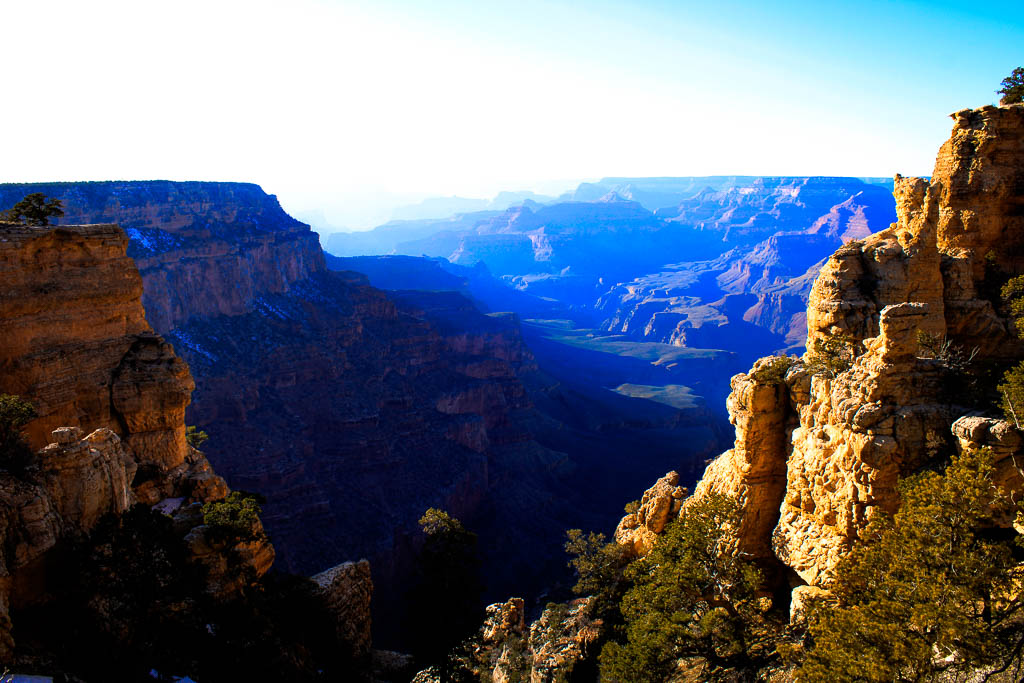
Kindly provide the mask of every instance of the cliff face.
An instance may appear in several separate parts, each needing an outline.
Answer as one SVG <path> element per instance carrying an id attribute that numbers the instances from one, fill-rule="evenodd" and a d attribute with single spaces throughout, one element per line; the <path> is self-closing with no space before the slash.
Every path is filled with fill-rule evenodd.
<path id="1" fill-rule="evenodd" d="M 0 345 L 0 380 L 4 392 L 33 397 L 39 417 L 26 427 L 33 447 L 45 446 L 53 429 L 70 424 L 91 431 L 100 427 L 110 428 L 141 449 L 147 459 L 168 468 L 181 464 L 187 455 L 183 419 L 193 385 L 187 366 L 149 328 L 141 302 L 142 281 L 133 262 L 125 253 L 129 242 L 124 233 L 112 224 L 49 229 L 5 226 L 0 247 L 0 315 L 4 332 Z"/>
<path id="2" fill-rule="evenodd" d="M 392 301 L 354 274 L 311 277 L 290 294 L 263 296 L 257 309 L 244 315 L 197 320 L 174 330 L 168 337 L 186 354 L 198 379 L 193 420 L 211 433 L 210 452 L 216 466 L 237 487 L 261 492 L 268 498 L 264 518 L 282 551 L 284 565 L 296 571 L 313 572 L 347 557 L 371 557 L 376 572 L 388 572 L 397 530 L 410 529 L 428 506 L 440 506 L 461 517 L 475 515 L 487 494 L 519 458 L 533 458 L 541 472 L 556 467 L 562 457 L 537 446 L 519 420 L 531 406 L 516 371 L 532 361 L 513 326 L 475 312 L 467 300 L 452 294 L 453 301 Z M 464 305 L 462 322 L 457 328 L 443 329 L 422 309 Z"/>
<path id="3" fill-rule="evenodd" d="M 891 228 L 841 248 L 827 261 L 812 289 L 807 311 L 809 349 L 815 340 L 841 332 L 852 336 L 857 357 L 850 368 L 833 377 L 822 374 L 810 379 L 803 363 L 796 362 L 781 381 L 757 380 L 759 364 L 749 374 L 734 376 L 729 406 L 736 429 L 736 446 L 710 464 L 694 495 L 713 490 L 737 494 L 744 506 L 743 542 L 750 553 L 779 560 L 810 585 L 828 585 L 831 572 L 875 513 L 898 508 L 897 480 L 957 449 L 990 445 L 997 456 L 997 479 L 1018 488 L 1022 485 L 1011 458 L 1021 444 L 1015 429 L 1000 420 L 966 416 L 977 407 L 965 392 L 950 391 L 958 377 L 919 345 L 919 332 L 945 337 L 968 351 L 977 348 L 973 367 L 997 367 L 1024 354 L 997 297 L 999 284 L 1024 271 L 1024 214 L 1024 106 L 958 111 L 951 139 L 941 147 L 931 180 L 895 178 L 898 220 Z"/>
<path id="4" fill-rule="evenodd" d="M 187 367 L 147 324 L 141 302 L 141 279 L 126 251 L 128 239 L 117 227 L 104 225 L 36 229 L 0 223 L 0 393 L 16 394 L 34 402 L 39 416 L 24 430 L 38 454 L 25 475 L 0 471 L 0 649 L 6 655 L 12 647 L 8 611 L 50 599 L 47 569 L 61 540 L 88 533 L 105 513 L 121 513 L 137 502 L 162 505 L 196 542 L 206 537 L 198 504 L 224 497 L 229 490 L 201 453 L 189 447 L 185 439 L 184 413 L 194 384 Z M 258 576 L 269 570 L 274 550 L 263 541 L 237 550 Z M 209 589 L 215 593 L 234 590 L 212 566 Z M 223 547 L 194 561 L 225 560 Z"/>
<path id="5" fill-rule="evenodd" d="M 117 223 L 131 239 L 127 255 L 135 259 L 145 284 L 142 299 L 149 322 L 160 335 L 194 317 L 241 314 L 250 310 L 261 293 L 286 293 L 293 284 L 325 269 L 316 233 L 284 212 L 274 197 L 266 194 L 255 184 L 233 183 L 148 181 L 119 181 L 86 183 L 0 184 L 0 206 L 10 206 L 32 191 L 62 200 L 65 212 L 60 224 Z"/>

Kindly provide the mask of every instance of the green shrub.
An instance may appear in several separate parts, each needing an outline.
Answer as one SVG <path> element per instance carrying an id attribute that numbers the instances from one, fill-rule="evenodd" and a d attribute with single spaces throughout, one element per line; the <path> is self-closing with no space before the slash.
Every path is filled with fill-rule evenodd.
<path id="1" fill-rule="evenodd" d="M 209 438 L 208 434 L 204 431 L 198 430 L 196 426 L 192 425 L 186 426 L 186 439 L 189 445 L 196 450 L 200 450 L 201 447 Z"/>
<path id="2" fill-rule="evenodd" d="M 564 546 L 566 551 L 571 557 L 569 564 L 576 574 L 577 581 L 572 590 L 579 596 L 592 596 L 593 615 L 611 623 L 618 622 L 619 603 L 626 588 L 624 573 L 629 561 L 627 549 L 615 542 L 607 542 L 604 534 L 593 532 L 585 535 L 579 528 L 566 531 L 567 541 Z"/>
<path id="3" fill-rule="evenodd" d="M 263 537 L 259 517 L 261 510 L 259 502 L 261 498 L 255 494 L 239 491 L 233 491 L 224 500 L 205 503 L 202 509 L 204 523 L 210 527 L 213 539 L 232 544 L 240 542 L 248 542 L 257 540 Z"/>
<path id="4" fill-rule="evenodd" d="M 1014 277 L 1007 281 L 1001 288 L 1001 298 L 1008 308 L 1009 317 L 1013 320 L 1015 328 L 1019 337 L 1024 337 L 1024 275 Z"/>
<path id="5" fill-rule="evenodd" d="M 1007 372 L 1003 378 L 1003 382 L 997 387 L 1001 400 L 1000 404 L 1006 420 L 1014 424 L 1020 430 L 1024 421 L 1024 361 Z"/>
<path id="6" fill-rule="evenodd" d="M 1024 361 L 1006 372 L 1001 383 L 997 387 L 1000 397 L 1000 405 L 1007 420 L 1014 423 L 1020 430 L 1024 421 Z M 1024 276 L 1018 276 L 1010 279 L 1001 289 L 1002 299 L 1009 309 L 1009 314 L 1014 323 L 1018 337 L 1024 338 Z"/>
<path id="7" fill-rule="evenodd" d="M 784 356 L 775 356 L 766 360 L 762 360 L 760 366 L 750 374 L 750 377 L 758 383 L 775 385 L 783 383 L 788 370 L 797 362 L 795 358 Z"/>
<path id="8" fill-rule="evenodd" d="M 15 395 L 0 394 L 0 468 L 19 476 L 23 475 L 34 457 L 31 447 L 25 439 L 21 430 L 29 422 L 36 417 L 36 412 L 32 403 Z"/>
<path id="9" fill-rule="evenodd" d="M 822 375 L 834 378 L 851 367 L 856 356 L 856 340 L 844 332 L 816 338 L 812 346 L 808 351 L 805 358 L 807 369 L 813 375 Z"/>
<path id="10" fill-rule="evenodd" d="M 735 499 L 712 494 L 690 505 L 678 520 L 670 523 L 649 553 L 629 566 L 625 575 L 632 585 L 623 597 L 621 611 L 625 619 L 625 640 L 608 642 L 600 653 L 601 680 L 611 683 L 661 682 L 670 679 L 683 659 L 701 670 L 701 680 L 715 680 L 741 672 L 750 674 L 775 657 L 775 642 L 782 625 L 767 615 L 759 598 L 763 577 L 752 560 L 735 550 L 740 511 Z"/>
<path id="11" fill-rule="evenodd" d="M 993 533 L 1001 516 L 1013 510 L 1010 501 L 993 482 L 993 455 L 985 449 L 955 457 L 942 476 L 931 471 L 906 479 L 900 486 L 902 504 L 894 518 L 878 515 L 860 535 L 860 541 L 836 568 L 832 590 L 836 604 L 812 607 L 809 618 L 810 646 L 796 679 L 807 683 L 878 681 L 971 680 L 980 671 L 1020 666 L 1024 641 L 1024 602 L 1019 588 L 1024 572 L 1014 556 L 1014 542 L 1004 534 Z"/>

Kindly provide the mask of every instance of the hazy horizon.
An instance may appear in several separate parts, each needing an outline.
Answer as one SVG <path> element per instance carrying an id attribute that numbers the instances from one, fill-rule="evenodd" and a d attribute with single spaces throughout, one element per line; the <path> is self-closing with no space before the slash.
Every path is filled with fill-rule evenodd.
<path id="1" fill-rule="evenodd" d="M 9 25 L 39 29 L 11 31 L 0 50 L 9 65 L 31 60 L 31 69 L 10 70 L 7 88 L 18 100 L 6 108 L 4 182 L 165 178 L 256 182 L 294 213 L 320 211 L 337 227 L 364 228 L 383 222 L 394 208 L 430 197 L 493 197 L 497 192 L 526 190 L 555 195 L 583 181 L 612 176 L 805 175 L 856 176 L 929 175 L 937 146 L 949 135 L 949 112 L 996 102 L 1000 80 L 1021 62 L 1024 14 L 1015 3 L 960 4 L 944 2 L 756 3 L 749 0 L 708 4 L 648 0 L 624 5 L 599 1 L 584 4 L 527 0 L 515 3 L 297 0 L 291 3 L 184 0 L 171 6 L 113 0 L 90 3 L 44 0 L 5 8 Z"/>

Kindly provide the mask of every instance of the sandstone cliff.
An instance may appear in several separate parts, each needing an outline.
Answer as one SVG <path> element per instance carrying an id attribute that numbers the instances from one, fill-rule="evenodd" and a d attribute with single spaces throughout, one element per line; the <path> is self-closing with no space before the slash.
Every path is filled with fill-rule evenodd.
<path id="1" fill-rule="evenodd" d="M 196 540 L 205 536 L 199 504 L 224 497 L 228 491 L 224 481 L 213 472 L 205 457 L 186 443 L 184 415 L 194 385 L 188 369 L 168 344 L 150 330 L 141 304 L 142 282 L 132 260 L 125 255 L 129 239 L 114 225 L 37 228 L 0 223 L 0 393 L 16 394 L 33 401 L 39 414 L 24 430 L 38 455 L 26 474 L 0 473 L 0 619 L 6 622 L 0 641 L 6 653 L 12 646 L 7 611 L 49 599 L 47 571 L 60 540 L 89 532 L 105 513 L 121 513 L 137 502 L 157 505 L 183 523 Z M 260 576 L 273 562 L 273 549 L 264 540 L 240 549 L 244 561 Z M 234 590 L 213 565 L 209 589 L 215 593 Z M 194 558 L 205 563 L 224 556 L 222 548 Z"/>
<path id="2" fill-rule="evenodd" d="M 0 206 L 11 206 L 31 191 L 62 200 L 65 212 L 60 224 L 117 223 L 131 239 L 127 255 L 135 259 L 145 284 L 142 300 L 149 322 L 160 335 L 194 317 L 237 314 L 250 311 L 260 294 L 288 292 L 292 284 L 325 269 L 317 235 L 282 210 L 275 197 L 265 194 L 257 185 L 241 183 L 145 181 L 114 181 L 85 183 L 0 184 Z"/>
<path id="3" fill-rule="evenodd" d="M 807 311 L 809 349 L 817 339 L 841 333 L 853 337 L 856 357 L 850 368 L 833 377 L 823 373 L 811 378 L 803 362 L 793 362 L 783 377 L 759 372 L 766 360 L 733 379 L 729 408 L 736 431 L 735 447 L 710 464 L 693 496 L 713 490 L 737 495 L 745 508 L 741 539 L 747 551 L 795 571 L 795 582 L 827 587 L 831 572 L 876 511 L 894 512 L 898 505 L 897 480 L 962 448 L 990 446 L 997 455 L 997 475 L 1007 486 L 1022 487 L 1011 457 L 1019 452 L 1020 439 L 1015 429 L 1001 420 L 976 416 L 972 411 L 988 408 L 970 392 L 956 390 L 957 375 L 919 346 L 918 332 L 946 337 L 966 350 L 977 349 L 972 372 L 1000 368 L 1024 354 L 998 298 L 998 285 L 1024 270 L 1024 106 L 958 111 L 950 140 L 941 147 L 931 180 L 895 178 L 898 220 L 891 228 L 840 248 L 825 264 L 812 289 Z M 622 522 L 616 537 L 640 551 L 664 523 L 643 510 Z M 647 510 L 674 504 L 661 481 L 645 501 Z"/>

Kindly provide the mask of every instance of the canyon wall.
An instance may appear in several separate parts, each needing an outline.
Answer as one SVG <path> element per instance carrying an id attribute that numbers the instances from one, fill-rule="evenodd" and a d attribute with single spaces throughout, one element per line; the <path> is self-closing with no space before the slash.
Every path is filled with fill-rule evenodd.
<path id="1" fill-rule="evenodd" d="M 125 255 L 129 240 L 116 225 L 97 225 L 46 229 L 4 225 L 0 251 L 0 311 L 4 332 L 0 348 L 0 373 L 5 393 L 32 397 L 38 416 L 25 428 L 33 448 L 46 446 L 52 430 L 62 426 L 76 426 L 88 431 L 103 427 L 117 432 L 146 458 L 166 469 L 180 465 L 188 454 L 183 417 L 194 386 L 187 367 L 149 327 L 141 301 L 142 281 L 132 259 Z"/>
<path id="2" fill-rule="evenodd" d="M 988 107 L 955 113 L 952 138 L 941 147 L 931 180 L 895 177 L 898 220 L 890 228 L 840 248 L 824 265 L 811 291 L 807 310 L 808 346 L 838 334 L 850 335 L 856 357 L 846 370 L 810 376 L 805 362 L 792 360 L 783 374 L 763 373 L 767 358 L 733 380 L 729 408 L 736 430 L 736 446 L 709 465 L 693 496 L 715 491 L 737 495 L 744 508 L 742 542 L 746 551 L 792 570 L 794 583 L 828 587 L 831 573 L 875 514 L 898 509 L 898 479 L 942 460 L 959 449 L 990 445 L 996 455 L 997 480 L 1018 490 L 1023 484 L 1012 460 L 1021 443 L 1012 425 L 978 413 L 989 409 L 995 381 L 1010 362 L 1024 358 L 1023 348 L 998 294 L 1001 284 L 1024 271 L 1024 106 Z M 920 344 L 920 333 L 946 339 L 974 357 L 965 375 Z M 625 544 L 661 530 L 642 526 L 647 509 L 622 522 L 616 536 Z M 655 499 L 670 496 L 659 482 L 646 504 L 652 510 Z M 973 378 L 982 386 L 970 388 L 963 382 Z"/>
<path id="3" fill-rule="evenodd" d="M 117 223 L 131 239 L 127 256 L 134 258 L 145 283 L 142 299 L 148 321 L 160 335 L 194 317 L 241 314 L 250 310 L 261 293 L 286 293 L 292 284 L 324 270 L 324 261 L 316 233 L 284 212 L 275 198 L 253 184 L 238 183 L 145 181 L 115 181 L 83 183 L 0 184 L 0 206 L 9 207 L 32 191 L 62 200 L 65 213 L 59 224 Z"/>
<path id="4" fill-rule="evenodd" d="M 194 383 L 185 364 L 147 324 L 141 301 L 142 281 L 133 261 L 126 254 L 129 238 L 113 225 L 34 227 L 0 223 L 0 393 L 18 395 L 34 403 L 38 416 L 26 425 L 25 433 L 37 456 L 21 471 L 7 462 L 0 472 L 0 656 L 8 656 L 13 646 L 9 612 L 51 600 L 49 572 L 61 542 L 88 533 L 106 513 L 123 513 L 136 503 L 161 506 L 182 530 L 194 551 L 192 560 L 209 566 L 209 592 L 224 595 L 241 587 L 233 572 L 228 572 L 224 553 L 234 550 L 257 577 L 268 571 L 275 554 L 267 541 L 248 542 L 230 550 L 209 540 L 199 507 L 205 502 L 221 499 L 229 493 L 225 481 L 215 474 L 205 456 L 186 443 L 184 417 Z"/>

